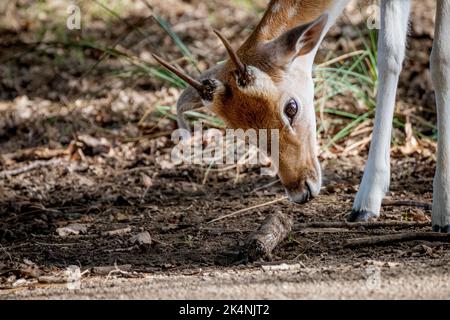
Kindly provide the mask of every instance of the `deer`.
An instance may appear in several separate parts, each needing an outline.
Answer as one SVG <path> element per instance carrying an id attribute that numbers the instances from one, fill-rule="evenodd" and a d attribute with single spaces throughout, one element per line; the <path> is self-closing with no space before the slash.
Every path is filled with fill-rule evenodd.
<path id="1" fill-rule="evenodd" d="M 318 196 L 322 185 L 321 167 L 318 159 L 314 102 L 313 64 L 319 47 L 325 36 L 348 4 L 349 0 L 271 0 L 259 23 L 244 43 L 236 50 L 220 32 L 215 31 L 227 51 L 228 59 L 204 72 L 200 77 L 194 78 L 153 54 L 157 62 L 185 81 L 189 86 L 179 97 L 177 105 L 178 127 L 187 128 L 185 113 L 190 110 L 206 107 L 222 119 L 229 128 L 279 129 L 279 163 L 277 172 L 289 199 L 296 203 L 303 204 Z M 376 110 L 371 142 L 362 180 L 351 210 L 347 217 L 348 222 L 362 222 L 375 220 L 379 217 L 383 199 L 390 188 L 390 154 L 392 127 L 398 84 L 405 54 L 411 5 L 410 0 L 381 0 L 377 66 L 379 75 Z M 447 37 L 450 32 L 450 0 L 437 0 L 435 34 L 430 60 L 432 79 L 436 97 L 438 140 L 436 171 L 433 184 L 432 226 L 434 232 L 450 233 L 450 42 Z"/>

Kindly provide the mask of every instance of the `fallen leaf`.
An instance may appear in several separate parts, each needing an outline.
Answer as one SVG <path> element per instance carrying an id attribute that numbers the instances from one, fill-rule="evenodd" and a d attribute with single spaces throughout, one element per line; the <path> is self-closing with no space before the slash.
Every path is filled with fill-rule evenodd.
<path id="1" fill-rule="evenodd" d="M 143 244 L 148 244 L 148 245 L 152 244 L 152 239 L 150 234 L 146 231 L 138 234 L 134 236 L 130 239 L 131 243 Z"/>
<path id="2" fill-rule="evenodd" d="M 87 231 L 88 226 L 87 225 L 79 224 L 70 224 L 70 225 L 63 227 L 59 228 L 56 230 L 59 236 L 64 237 L 66 237 L 72 235 L 77 235 L 86 233 Z"/>

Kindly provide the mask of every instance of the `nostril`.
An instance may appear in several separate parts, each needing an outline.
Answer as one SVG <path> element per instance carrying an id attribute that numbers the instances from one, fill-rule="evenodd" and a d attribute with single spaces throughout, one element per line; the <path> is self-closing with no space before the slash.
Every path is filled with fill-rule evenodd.
<path id="1" fill-rule="evenodd" d="M 310 181 L 305 181 L 298 184 L 297 184 L 296 188 L 286 188 L 286 191 L 288 196 L 290 200 L 298 204 L 304 204 L 314 199 L 317 194 L 315 191 L 314 187 L 314 183 Z"/>
<path id="2" fill-rule="evenodd" d="M 301 199 L 302 200 L 298 202 L 301 204 L 304 204 L 308 202 L 313 198 L 311 196 L 311 192 L 308 186 L 305 191 L 303 193 Z"/>
<path id="3" fill-rule="evenodd" d="M 305 185 L 306 185 L 307 199 L 306 201 L 309 201 L 313 199 L 314 197 L 312 190 L 308 182 L 306 182 Z"/>
<path id="4" fill-rule="evenodd" d="M 288 190 L 288 195 L 291 201 L 292 201 L 299 204 L 304 204 L 308 202 L 313 198 L 310 190 L 307 186 L 302 192 L 289 192 Z"/>

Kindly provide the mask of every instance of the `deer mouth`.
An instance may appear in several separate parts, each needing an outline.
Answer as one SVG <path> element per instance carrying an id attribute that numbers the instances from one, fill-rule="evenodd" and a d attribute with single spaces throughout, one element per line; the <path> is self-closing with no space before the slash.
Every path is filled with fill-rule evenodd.
<path id="1" fill-rule="evenodd" d="M 293 202 L 297 203 L 298 204 L 304 204 L 310 201 L 314 198 L 314 194 L 310 185 L 309 182 L 305 182 L 303 187 L 296 190 L 292 190 L 286 189 L 287 194 L 289 199 Z"/>

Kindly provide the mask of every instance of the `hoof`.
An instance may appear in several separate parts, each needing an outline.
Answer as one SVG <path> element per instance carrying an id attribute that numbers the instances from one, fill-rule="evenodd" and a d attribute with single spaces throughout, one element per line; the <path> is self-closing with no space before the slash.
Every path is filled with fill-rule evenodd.
<path id="1" fill-rule="evenodd" d="M 448 233 L 450 233 L 450 226 L 448 225 L 443 227 L 436 225 L 434 225 L 433 228 L 433 232 Z"/>
<path id="2" fill-rule="evenodd" d="M 352 210 L 352 211 L 347 217 L 347 221 L 350 222 L 365 222 L 374 220 L 378 218 L 378 215 L 369 211 L 361 210 L 363 211 Z"/>

